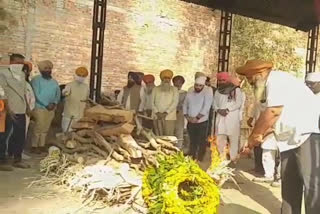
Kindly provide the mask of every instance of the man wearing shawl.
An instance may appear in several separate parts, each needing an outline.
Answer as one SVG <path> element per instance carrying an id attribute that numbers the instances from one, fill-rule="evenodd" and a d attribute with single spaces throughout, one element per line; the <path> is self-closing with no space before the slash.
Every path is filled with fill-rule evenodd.
<path id="1" fill-rule="evenodd" d="M 205 154 L 206 148 L 208 128 L 209 111 L 212 105 L 213 95 L 211 89 L 207 91 L 205 87 L 206 76 L 199 76 L 195 81 L 194 88 L 193 90 L 189 90 L 186 96 L 183 108 L 184 115 L 188 122 L 187 127 L 190 139 L 190 150 L 189 152 L 193 159 L 200 161 L 202 161 Z"/>
<path id="2" fill-rule="evenodd" d="M 272 132 L 277 140 L 277 145 L 281 153 L 281 167 L 282 201 L 281 214 L 292 214 L 301 213 L 302 197 L 304 195 L 305 206 L 306 214 L 314 214 L 319 213 L 320 207 L 320 172 L 319 168 L 320 150 L 319 119 L 319 101 L 309 88 L 303 82 L 287 72 L 275 71 L 272 63 L 260 60 L 250 60 L 243 66 L 239 67 L 235 72 L 246 77 L 249 83 L 254 86 L 255 99 L 266 103 L 266 109 L 260 115 L 255 124 L 246 146 L 243 150 L 244 153 L 249 153 L 252 148 L 262 143 L 269 134 Z"/>
<path id="3" fill-rule="evenodd" d="M 214 109 L 217 113 L 216 118 L 216 132 L 217 136 L 218 148 L 220 154 L 224 154 L 227 144 L 229 141 L 230 149 L 230 157 L 231 161 L 236 162 L 238 155 L 239 144 L 240 138 L 240 111 L 243 104 L 243 94 L 239 88 L 239 84 L 236 79 L 232 77 L 226 72 L 222 72 L 217 74 L 218 88 L 215 93 L 213 103 Z"/>
<path id="4" fill-rule="evenodd" d="M 88 100 L 89 94 L 89 88 L 85 81 L 89 73 L 86 67 L 80 67 L 76 69 L 75 74 L 74 81 L 71 82 L 66 85 L 64 90 L 62 92 L 63 96 L 65 96 L 65 101 L 62 122 L 62 132 L 66 132 L 70 131 L 71 128 L 73 123 L 76 122 L 82 118 L 84 114 L 84 112 L 86 105 L 86 100 Z"/>
<path id="5" fill-rule="evenodd" d="M 38 66 L 40 74 L 32 79 L 31 83 L 36 99 L 36 103 L 35 108 L 33 112 L 33 116 L 35 120 L 35 123 L 32 140 L 32 152 L 37 153 L 46 152 L 45 145 L 48 132 L 51 126 L 51 123 L 54 117 L 57 104 L 60 102 L 61 92 L 57 81 L 52 78 L 52 73 L 53 65 L 51 61 L 47 60 L 39 62 Z"/>
<path id="6" fill-rule="evenodd" d="M 121 89 L 119 95 L 118 93 L 117 101 L 128 110 L 132 110 L 136 112 L 140 111 L 141 109 L 141 100 L 143 96 L 144 98 L 144 90 L 142 86 L 138 84 L 136 84 L 140 82 L 138 74 L 135 72 L 129 72 L 128 75 L 128 81 L 126 86 Z"/>
<path id="7" fill-rule="evenodd" d="M 177 88 L 171 85 L 171 80 L 173 76 L 173 72 L 167 69 L 160 73 L 161 84 L 153 89 L 152 94 L 152 116 L 154 120 L 154 126 L 156 134 L 160 136 L 165 135 L 170 136 L 174 136 L 176 117 L 176 111 L 179 100 L 179 94 Z"/>

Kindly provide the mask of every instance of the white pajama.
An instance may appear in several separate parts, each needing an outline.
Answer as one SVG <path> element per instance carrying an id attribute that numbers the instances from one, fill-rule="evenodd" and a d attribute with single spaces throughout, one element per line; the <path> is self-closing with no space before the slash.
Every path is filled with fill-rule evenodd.
<path id="1" fill-rule="evenodd" d="M 275 170 L 276 160 L 277 151 L 275 150 L 263 149 L 262 158 L 263 167 L 265 172 L 265 177 L 268 178 L 273 178 L 275 174 Z"/>
<path id="2" fill-rule="evenodd" d="M 224 152 L 228 142 L 228 138 L 229 139 L 230 145 L 230 158 L 231 160 L 235 160 L 237 158 L 239 147 L 239 135 L 232 135 L 226 136 L 228 135 L 217 135 L 217 139 L 218 149 L 220 154 L 224 154 L 222 153 Z"/>

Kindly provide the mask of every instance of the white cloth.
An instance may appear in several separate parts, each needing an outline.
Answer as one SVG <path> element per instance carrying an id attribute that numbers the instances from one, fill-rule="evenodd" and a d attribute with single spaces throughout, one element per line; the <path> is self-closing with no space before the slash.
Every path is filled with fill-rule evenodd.
<path id="1" fill-rule="evenodd" d="M 218 149 L 220 154 L 223 154 L 227 145 L 229 138 L 230 148 L 230 156 L 231 160 L 235 160 L 236 159 L 238 155 L 239 145 L 239 135 L 217 135 L 217 139 Z"/>
<path id="2" fill-rule="evenodd" d="M 145 104 L 146 103 L 142 102 L 144 97 L 145 97 L 145 87 L 141 87 L 140 92 L 140 97 L 141 101 L 138 109 L 140 110 L 138 111 L 143 111 L 144 109 Z M 122 104 L 123 97 L 124 93 L 124 89 L 122 88 L 119 93 L 117 97 L 117 102 L 121 104 Z M 129 94 L 125 104 L 124 105 L 124 106 L 126 110 L 130 110 L 131 108 L 130 99 L 131 101 L 130 96 L 130 92 Z"/>
<path id="3" fill-rule="evenodd" d="M 153 89 L 152 94 L 152 112 L 153 118 L 157 119 L 156 114 L 157 113 L 162 113 L 167 112 L 168 114 L 165 120 L 176 120 L 176 112 L 179 99 L 179 94 L 177 88 L 173 86 L 171 86 L 169 91 L 165 91 L 161 90 L 161 86 L 158 86 Z"/>
<path id="4" fill-rule="evenodd" d="M 195 79 L 195 84 L 204 85 L 205 85 L 205 84 L 207 77 L 205 76 L 201 76 Z"/>
<path id="5" fill-rule="evenodd" d="M 207 121 L 209 117 L 210 108 L 211 108 L 213 100 L 213 94 L 212 90 L 206 90 L 205 88 L 200 92 L 198 93 L 193 90 L 194 91 L 189 91 L 186 96 L 184 103 L 183 108 L 184 115 L 188 115 L 190 117 L 195 117 L 199 114 L 203 115 L 203 117 L 197 122 L 200 123 Z"/>
<path id="6" fill-rule="evenodd" d="M 275 135 L 278 141 L 278 145 L 280 152 L 286 151 L 292 149 L 299 147 L 309 137 L 311 133 L 319 133 L 318 123 L 320 110 L 319 111 L 320 101 L 304 83 L 303 81 L 296 78 L 289 73 L 278 71 L 271 71 L 266 82 L 266 107 L 273 107 L 282 106 L 283 108 L 280 116 L 275 125 Z M 293 132 L 289 139 L 279 141 L 281 134 L 283 134 L 287 131 Z"/>
<path id="7" fill-rule="evenodd" d="M 306 77 L 306 81 L 315 82 L 320 82 L 320 72 L 311 72 L 313 73 L 308 73 Z"/>
<path id="8" fill-rule="evenodd" d="M 72 122 L 71 121 L 71 118 L 65 117 L 63 117 L 61 123 L 61 127 L 63 132 L 73 131 L 72 130 L 72 124 L 73 124 L 79 120 L 79 118 L 74 118 L 73 117 Z M 70 128 L 69 129 L 68 131 L 68 127 Z M 70 123 L 70 122 L 72 123 L 70 124 Z M 69 127 L 70 126 L 69 125 L 71 126 Z"/>
<path id="9" fill-rule="evenodd" d="M 35 108 L 35 103 L 36 101 L 34 93 L 32 88 L 30 84 L 28 82 L 26 85 L 26 100 L 29 107 L 31 111 Z"/>
<path id="10" fill-rule="evenodd" d="M 268 178 L 274 178 L 275 173 L 276 157 L 277 151 L 273 150 L 263 149 L 262 156 L 262 163 L 265 173 L 265 177 Z"/>
<path id="11" fill-rule="evenodd" d="M 139 111 L 148 110 L 152 110 L 152 93 L 147 93 L 147 88 L 145 87 L 143 88 L 144 92 L 142 93 L 140 93 L 141 99 L 141 100 Z"/>
<path id="12" fill-rule="evenodd" d="M 215 93 L 215 95 L 213 101 L 214 110 L 216 111 L 220 109 L 227 109 L 230 111 L 229 112 L 225 117 L 217 113 L 216 120 L 216 131 L 217 135 L 229 135 L 227 136 L 235 135 L 239 136 L 240 134 L 240 110 L 243 103 L 243 94 L 240 89 L 241 88 L 237 88 L 235 92 L 235 99 L 229 99 L 227 95 L 222 94 L 218 92 L 218 89 Z"/>

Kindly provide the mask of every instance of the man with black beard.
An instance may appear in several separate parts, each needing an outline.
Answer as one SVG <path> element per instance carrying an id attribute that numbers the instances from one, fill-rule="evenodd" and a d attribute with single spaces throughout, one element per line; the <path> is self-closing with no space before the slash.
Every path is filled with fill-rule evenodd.
<path id="1" fill-rule="evenodd" d="M 152 116 L 154 120 L 154 126 L 156 134 L 161 136 L 163 135 L 170 136 L 174 136 L 176 117 L 176 111 L 179 100 L 179 94 L 177 88 L 171 85 L 171 80 L 173 77 L 173 72 L 167 69 L 160 73 L 161 84 L 153 89 L 152 94 Z"/>
<path id="2" fill-rule="evenodd" d="M 281 153 L 281 162 L 282 205 L 281 214 L 294 214 L 301 213 L 302 197 L 304 194 L 305 210 L 305 214 L 315 214 L 319 213 L 320 207 L 320 171 L 319 167 L 320 151 L 320 139 L 318 122 L 319 118 L 319 101 L 317 98 L 303 82 L 289 73 L 273 70 L 273 63 L 261 60 L 250 60 L 243 66 L 239 67 L 236 71 L 239 74 L 245 76 L 250 84 L 254 86 L 256 100 L 265 101 L 266 109 L 260 115 L 255 124 L 247 144 L 243 150 L 244 153 L 248 153 L 256 146 L 262 143 L 269 134 L 273 132 L 277 141 L 277 145 Z"/>
<path id="3" fill-rule="evenodd" d="M 206 90 L 205 87 L 206 76 L 201 76 L 196 78 L 193 90 L 189 90 L 186 96 L 183 107 L 183 111 L 184 115 L 188 122 L 187 127 L 188 132 L 190 139 L 190 154 L 192 158 L 202 162 L 205 154 L 207 138 L 208 126 L 209 113 L 213 100 L 213 94 L 211 90 Z"/>
<path id="4" fill-rule="evenodd" d="M 139 81 L 139 76 L 134 72 L 129 72 L 128 75 L 128 81 L 126 86 L 121 89 L 119 95 L 118 93 L 117 101 L 128 110 L 132 110 L 136 112 L 140 111 L 141 107 L 141 98 L 144 97 L 144 91 L 142 87 L 143 86 L 137 84 Z"/>
<path id="5" fill-rule="evenodd" d="M 35 120 L 35 124 L 33 132 L 32 145 L 32 152 L 35 153 L 45 152 L 45 145 L 47 134 L 50 128 L 53 119 L 55 114 L 55 110 L 59 101 L 60 103 L 61 93 L 60 88 L 57 81 L 51 77 L 53 66 L 52 61 L 46 60 L 39 62 L 38 67 L 41 74 L 32 79 L 31 83 L 36 99 L 36 103 L 35 108 L 33 112 L 33 116 Z"/>

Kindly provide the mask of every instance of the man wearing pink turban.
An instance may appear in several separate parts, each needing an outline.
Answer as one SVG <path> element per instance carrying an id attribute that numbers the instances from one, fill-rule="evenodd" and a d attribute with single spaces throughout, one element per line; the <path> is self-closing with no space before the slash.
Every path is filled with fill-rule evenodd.
<path id="1" fill-rule="evenodd" d="M 240 129 L 241 109 L 243 106 L 245 99 L 241 90 L 239 87 L 240 84 L 235 77 L 230 76 L 230 74 L 226 72 L 222 72 L 217 74 L 218 88 L 215 93 L 214 98 L 213 105 L 215 110 L 217 114 L 216 119 L 215 133 L 217 134 L 218 147 L 220 154 L 223 154 L 227 145 L 228 141 L 230 145 L 230 157 L 231 161 L 235 162 L 237 160 L 240 136 Z"/>

